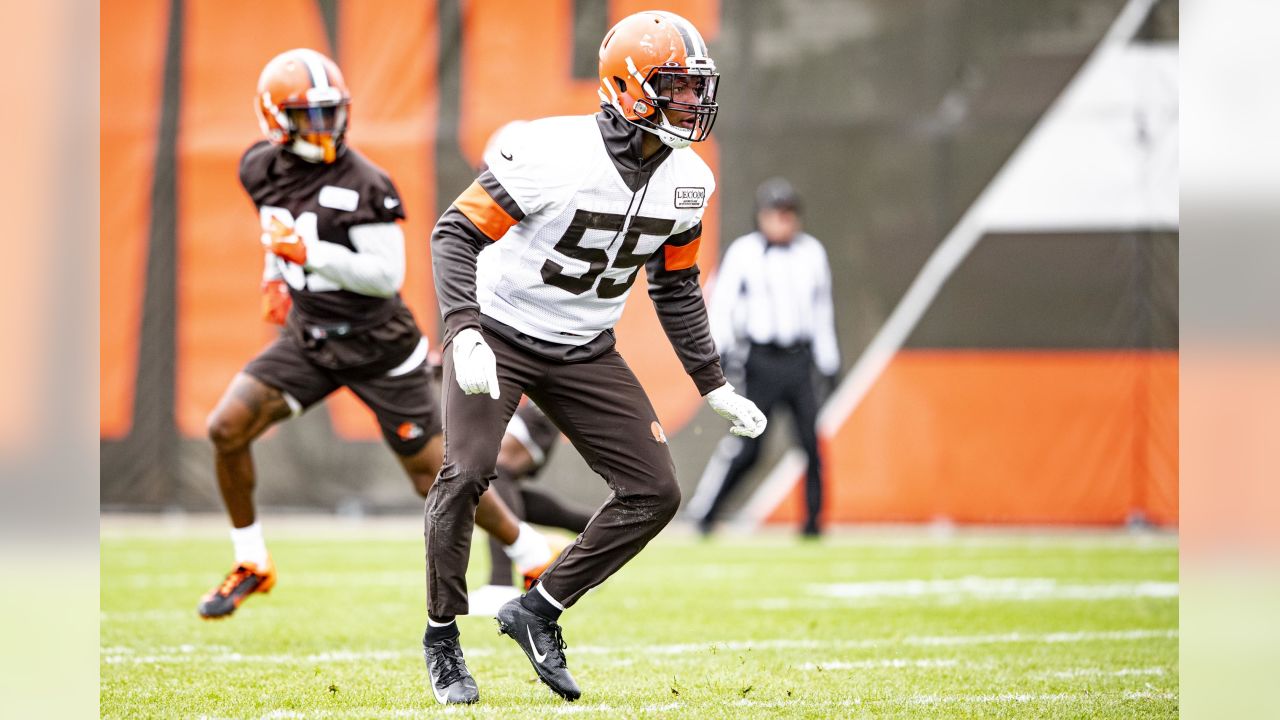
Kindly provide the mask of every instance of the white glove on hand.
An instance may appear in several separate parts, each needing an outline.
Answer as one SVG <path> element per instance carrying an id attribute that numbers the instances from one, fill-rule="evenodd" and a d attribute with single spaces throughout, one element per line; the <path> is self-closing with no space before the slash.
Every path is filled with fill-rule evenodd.
<path id="1" fill-rule="evenodd" d="M 730 432 L 735 435 L 751 438 L 759 437 L 765 430 L 767 423 L 766 417 L 751 400 L 736 393 L 731 385 L 727 383 L 712 391 L 705 396 L 709 404 L 716 413 L 733 423 Z"/>
<path id="2" fill-rule="evenodd" d="M 486 344 L 479 331 L 473 328 L 467 328 L 458 333 L 452 341 L 455 378 L 460 388 L 468 395 L 487 393 L 494 399 L 499 399 L 500 391 L 496 371 L 496 358 L 490 347 Z"/>

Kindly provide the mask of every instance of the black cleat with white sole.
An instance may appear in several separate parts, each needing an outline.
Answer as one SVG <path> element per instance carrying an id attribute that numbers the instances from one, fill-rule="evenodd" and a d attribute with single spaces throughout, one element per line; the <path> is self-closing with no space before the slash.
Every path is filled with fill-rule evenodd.
<path id="1" fill-rule="evenodd" d="M 424 654 L 435 699 L 442 704 L 469 704 L 479 702 L 478 685 L 467 668 L 457 635 L 428 645 L 424 636 Z"/>
<path id="2" fill-rule="evenodd" d="M 581 697 L 580 689 L 569 672 L 563 651 L 566 646 L 562 636 L 562 629 L 558 624 L 527 609 L 521 603 L 517 597 L 502 606 L 496 615 L 501 633 L 509 636 L 523 649 L 541 681 L 547 685 L 557 694 L 566 700 L 573 701 Z"/>

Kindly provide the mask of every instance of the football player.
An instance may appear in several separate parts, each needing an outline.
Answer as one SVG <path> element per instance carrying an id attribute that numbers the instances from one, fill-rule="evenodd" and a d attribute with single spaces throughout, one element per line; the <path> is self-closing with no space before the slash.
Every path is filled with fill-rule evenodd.
<path id="1" fill-rule="evenodd" d="M 277 573 L 266 548 L 252 497 L 256 481 L 250 444 L 273 424 L 298 415 L 339 388 L 347 386 L 375 413 L 384 437 L 419 493 L 425 497 L 439 469 L 443 448 L 440 419 L 426 369 L 428 344 L 399 294 L 405 271 L 404 238 L 398 222 L 406 217 L 394 184 L 382 170 L 344 143 L 351 95 L 335 62 L 311 49 L 294 49 L 272 58 L 260 75 L 255 106 L 266 139 L 251 146 L 240 160 L 240 180 L 259 212 L 266 263 L 263 282 L 263 316 L 285 327 L 280 337 L 256 357 L 234 378 L 208 420 L 220 490 L 231 521 L 236 567 L 202 598 L 197 610 L 204 619 L 229 616 L 249 594 L 271 591 Z M 505 551 L 523 572 L 534 575 L 552 559 L 547 540 L 513 516 L 494 492 L 480 499 L 474 522 L 504 543 Z"/>
<path id="2" fill-rule="evenodd" d="M 499 628 L 523 649 L 539 678 L 561 697 L 574 701 L 581 693 L 567 667 L 559 616 L 633 557 L 671 520 L 681 500 L 666 436 L 644 391 L 616 348 L 613 329 L 641 266 L 648 274 L 650 295 L 666 333 L 697 389 L 740 435 L 756 437 L 765 429 L 765 416 L 725 381 L 708 327 L 696 261 L 706 203 L 715 187 L 709 167 L 687 147 L 708 137 L 716 117 L 717 70 L 696 27 L 676 14 L 649 11 L 627 16 L 605 35 L 599 53 L 601 110 L 598 114 L 535 120 L 505 135 L 482 174 L 441 217 L 432 235 L 433 269 L 445 327 L 443 399 L 448 435 L 444 464 L 426 504 L 428 624 L 422 643 L 434 695 L 441 704 L 477 702 L 478 688 L 464 661 L 455 616 L 468 613 L 466 581 L 471 533 L 461 531 L 493 477 L 504 430 L 523 392 L 540 406 L 613 491 L 577 539 L 560 554 L 530 591 L 499 609 Z"/>

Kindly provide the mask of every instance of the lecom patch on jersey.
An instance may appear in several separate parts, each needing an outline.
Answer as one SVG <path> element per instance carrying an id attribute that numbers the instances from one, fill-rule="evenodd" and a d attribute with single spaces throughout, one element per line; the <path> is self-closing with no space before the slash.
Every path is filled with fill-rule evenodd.
<path id="1" fill-rule="evenodd" d="M 676 208 L 702 208 L 705 203 L 706 189 L 702 187 L 676 187 L 674 202 Z"/>

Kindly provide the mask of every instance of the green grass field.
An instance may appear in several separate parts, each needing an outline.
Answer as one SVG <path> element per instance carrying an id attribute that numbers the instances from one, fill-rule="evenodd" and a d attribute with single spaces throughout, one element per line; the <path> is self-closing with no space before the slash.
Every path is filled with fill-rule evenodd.
<path id="1" fill-rule="evenodd" d="M 779 717 L 1176 717 L 1179 711 L 1177 541 L 1168 535 L 962 531 L 941 537 L 913 528 L 855 531 L 811 545 L 781 534 L 703 542 L 676 532 L 665 535 L 563 617 L 569 664 L 585 694 L 578 703 L 565 703 L 537 682 L 522 652 L 485 617 L 459 619 L 468 662 L 480 685 L 482 703 L 462 709 L 437 706 L 428 687 L 420 647 L 424 619 L 421 532 L 413 520 L 357 524 L 334 520 L 264 520 L 280 579 L 272 594 L 252 597 L 230 620 L 200 621 L 193 610 L 201 594 L 229 568 L 230 546 L 218 522 L 167 526 L 161 522 L 125 522 L 104 518 L 101 557 L 101 714 L 109 718 L 267 718 L 536 717 L 540 716 L 730 718 Z M 473 586 L 485 577 L 487 560 L 478 555 L 472 566 Z"/>

